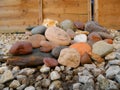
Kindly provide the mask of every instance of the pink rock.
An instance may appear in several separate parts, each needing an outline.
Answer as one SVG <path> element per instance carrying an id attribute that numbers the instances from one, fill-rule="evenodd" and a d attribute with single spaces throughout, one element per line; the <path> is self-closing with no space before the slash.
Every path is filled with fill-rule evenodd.
<path id="1" fill-rule="evenodd" d="M 50 67 L 54 67 L 58 65 L 58 61 L 56 59 L 52 58 L 44 58 L 43 61 L 46 66 Z"/>
<path id="2" fill-rule="evenodd" d="M 40 42 L 43 40 L 45 40 L 45 37 L 44 36 L 39 34 L 36 34 L 31 36 L 28 38 L 28 40 L 31 44 L 32 42 L 32 47 L 35 48 L 39 48 L 40 46 Z"/>
<path id="3" fill-rule="evenodd" d="M 51 43 L 48 41 L 41 41 L 40 44 L 40 51 L 45 52 L 50 52 L 52 49 L 53 48 L 52 43 Z"/>
<path id="4" fill-rule="evenodd" d="M 13 45 L 10 49 L 9 52 L 14 55 L 27 54 L 31 53 L 32 51 L 32 44 L 30 42 L 24 41 L 19 41 L 14 44 Z"/>
<path id="5" fill-rule="evenodd" d="M 49 41 L 59 45 L 64 45 L 62 46 L 66 45 L 70 45 L 69 44 L 71 40 L 70 36 L 62 29 L 57 27 L 50 27 L 46 30 L 45 35 L 45 36 Z"/>

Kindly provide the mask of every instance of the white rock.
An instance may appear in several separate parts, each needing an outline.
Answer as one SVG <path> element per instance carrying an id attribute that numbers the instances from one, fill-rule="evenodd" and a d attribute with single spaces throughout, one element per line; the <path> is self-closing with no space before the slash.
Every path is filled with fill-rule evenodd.
<path id="1" fill-rule="evenodd" d="M 33 68 L 26 68 L 22 69 L 19 73 L 20 74 L 30 75 L 34 73 L 35 71 L 35 69 Z"/>
<path id="2" fill-rule="evenodd" d="M 11 88 L 16 88 L 20 86 L 20 82 L 17 80 L 13 80 L 9 86 Z"/>
<path id="3" fill-rule="evenodd" d="M 9 87 L 6 87 L 2 90 L 9 90 Z"/>
<path id="4" fill-rule="evenodd" d="M 119 90 L 118 85 L 115 81 L 109 80 L 108 79 L 109 83 L 109 88 L 108 86 L 107 90 Z"/>
<path id="5" fill-rule="evenodd" d="M 87 36 L 84 34 L 80 34 L 78 35 L 77 35 L 74 37 L 74 41 L 77 42 L 87 42 Z"/>
<path id="6" fill-rule="evenodd" d="M 113 52 L 111 53 L 106 56 L 105 55 L 105 60 L 111 60 L 116 58 L 116 52 Z"/>
<path id="7" fill-rule="evenodd" d="M 115 74 L 116 76 L 119 71 L 120 73 L 120 67 L 118 66 L 110 66 L 106 71 L 106 77 L 110 79 L 114 79 L 115 78 Z"/>
<path id="8" fill-rule="evenodd" d="M 57 67 L 56 65 L 55 70 L 59 72 L 61 71 L 61 68 L 58 66 Z"/>
<path id="9" fill-rule="evenodd" d="M 3 74 L 4 72 L 4 71 L 8 70 L 8 67 L 6 66 L 2 67 L 0 67 L 0 74 Z"/>
<path id="10" fill-rule="evenodd" d="M 60 66 L 61 70 L 64 71 L 65 69 L 65 67 L 64 66 Z"/>
<path id="11" fill-rule="evenodd" d="M 56 71 L 52 71 L 50 74 L 50 76 L 51 80 L 55 80 L 60 79 L 60 74 Z"/>
<path id="12" fill-rule="evenodd" d="M 120 65 L 120 60 L 113 60 L 111 61 L 107 62 L 111 65 Z"/>
<path id="13" fill-rule="evenodd" d="M 120 75 L 116 75 L 115 77 L 116 81 L 120 84 Z"/>
<path id="14" fill-rule="evenodd" d="M 80 83 L 77 83 L 73 84 L 73 90 L 79 90 L 80 88 L 81 83 L 80 85 Z"/>
<path id="15" fill-rule="evenodd" d="M 48 67 L 45 65 L 43 65 L 40 70 L 40 72 L 45 73 L 49 72 L 50 71 L 50 67 Z"/>
<path id="16" fill-rule="evenodd" d="M 24 90 L 24 89 L 26 86 L 26 84 L 22 84 L 21 86 L 17 87 L 17 90 Z"/>
<path id="17" fill-rule="evenodd" d="M 43 78 L 42 75 L 38 75 L 40 76 L 37 76 L 36 81 L 39 81 Z"/>
<path id="18" fill-rule="evenodd" d="M 80 76 L 79 74 L 79 81 L 80 83 L 84 83 L 84 84 L 88 82 L 88 80 L 93 79 L 91 77 L 87 76 Z"/>
<path id="19" fill-rule="evenodd" d="M 23 90 L 35 90 L 35 87 L 31 86 L 27 87 Z"/>
<path id="20" fill-rule="evenodd" d="M 89 70 L 92 70 L 97 67 L 96 66 L 95 64 L 84 64 L 84 67 Z"/>
<path id="21" fill-rule="evenodd" d="M 13 79 L 14 77 L 11 71 L 10 70 L 6 70 L 2 75 L 0 78 L 0 83 L 4 83 L 8 81 Z"/>

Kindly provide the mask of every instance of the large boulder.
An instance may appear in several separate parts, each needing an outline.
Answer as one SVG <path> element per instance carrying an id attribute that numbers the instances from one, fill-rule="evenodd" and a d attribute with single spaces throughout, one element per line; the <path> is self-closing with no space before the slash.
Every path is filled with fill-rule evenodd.
<path id="1" fill-rule="evenodd" d="M 18 41 L 14 43 L 10 49 L 9 52 L 14 55 L 19 55 L 24 54 L 22 55 L 32 53 L 32 44 L 30 42 L 24 41 Z"/>
<path id="2" fill-rule="evenodd" d="M 80 62 L 80 55 L 78 51 L 72 48 L 64 48 L 66 49 L 62 49 L 60 53 L 60 55 L 58 59 L 58 63 L 66 66 L 75 68 L 79 66 Z"/>
<path id="3" fill-rule="evenodd" d="M 69 45 L 69 44 L 71 40 L 70 36 L 62 29 L 57 27 L 50 27 L 46 30 L 45 35 L 45 37 L 50 41 L 56 44 L 61 45 Z"/>

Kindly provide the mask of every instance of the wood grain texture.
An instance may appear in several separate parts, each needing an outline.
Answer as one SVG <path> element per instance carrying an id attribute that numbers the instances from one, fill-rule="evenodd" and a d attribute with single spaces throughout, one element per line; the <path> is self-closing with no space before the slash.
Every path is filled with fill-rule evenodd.
<path id="1" fill-rule="evenodd" d="M 39 15 L 39 10 L 40 4 L 39 0 L 0 0 L 0 32 L 9 32 L 7 31 L 12 32 L 21 32 L 25 31 L 25 28 L 29 26 L 39 25 L 39 20 L 40 22 Z"/>
<path id="2" fill-rule="evenodd" d="M 99 22 L 100 24 L 108 28 L 119 29 L 120 29 L 120 0 L 108 0 L 110 1 L 106 0 L 95 0 L 95 21 Z"/>

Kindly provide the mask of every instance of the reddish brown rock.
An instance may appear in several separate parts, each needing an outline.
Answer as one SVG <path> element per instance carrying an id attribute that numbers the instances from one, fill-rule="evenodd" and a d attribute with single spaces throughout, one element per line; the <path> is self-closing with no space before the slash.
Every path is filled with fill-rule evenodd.
<path id="1" fill-rule="evenodd" d="M 14 55 L 16 55 L 27 54 L 32 53 L 32 44 L 30 42 L 24 41 L 19 41 L 14 44 L 13 45 L 10 49 L 9 52 Z"/>
<path id="2" fill-rule="evenodd" d="M 113 44 L 113 40 L 111 39 L 105 39 L 104 41 L 110 44 Z"/>
<path id="3" fill-rule="evenodd" d="M 74 24 L 77 29 L 84 30 L 85 25 L 83 24 L 85 23 L 79 22 L 74 22 Z"/>
<path id="4" fill-rule="evenodd" d="M 28 39 L 28 41 L 32 43 L 32 47 L 35 48 L 39 48 L 40 46 L 40 42 L 43 40 L 45 40 L 45 37 L 44 36 L 39 34 L 37 34 L 30 36 Z"/>
<path id="5" fill-rule="evenodd" d="M 96 32 L 93 32 L 88 35 L 88 39 L 94 42 L 96 42 L 102 40 L 101 36 Z"/>
<path id="6" fill-rule="evenodd" d="M 75 49 L 80 53 L 80 56 L 82 56 L 87 52 L 88 53 L 92 51 L 92 49 L 90 45 L 84 42 L 79 42 L 81 43 L 76 43 L 71 45 L 70 48 L 74 48 Z"/>
<path id="7" fill-rule="evenodd" d="M 46 66 L 50 67 L 54 67 L 58 65 L 58 61 L 56 59 L 52 58 L 44 58 L 43 61 Z"/>
<path id="8" fill-rule="evenodd" d="M 81 58 L 81 59 L 80 63 L 81 61 L 81 65 L 86 64 L 91 64 L 92 62 L 92 61 L 89 54 L 87 53 L 85 53 Z"/>
<path id="9" fill-rule="evenodd" d="M 62 46 L 66 45 L 70 45 L 69 44 L 71 40 L 70 36 L 62 29 L 57 27 L 50 27 L 46 30 L 45 35 L 46 37 L 49 41 L 59 45 L 64 45 Z"/>
<path id="10" fill-rule="evenodd" d="M 51 51 L 53 47 L 52 43 L 51 43 L 48 41 L 41 41 L 40 44 L 40 51 L 45 52 L 50 52 Z"/>

